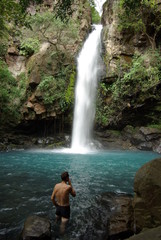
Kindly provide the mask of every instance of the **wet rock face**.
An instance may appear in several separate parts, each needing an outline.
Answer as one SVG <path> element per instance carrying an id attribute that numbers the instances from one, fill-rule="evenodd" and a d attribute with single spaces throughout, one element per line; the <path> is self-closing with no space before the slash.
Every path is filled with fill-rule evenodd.
<path id="1" fill-rule="evenodd" d="M 159 110 L 160 106 L 160 81 L 154 86 L 150 87 L 150 77 L 147 77 L 149 87 L 144 92 L 144 84 L 140 87 L 137 80 L 143 82 L 144 78 L 140 71 L 136 80 L 134 75 L 131 75 L 131 82 L 127 83 L 126 74 L 128 70 L 127 65 L 129 68 L 129 73 L 131 74 L 134 68 L 134 56 L 138 54 L 138 56 L 145 56 L 145 63 L 141 65 L 146 69 L 151 69 L 148 67 L 152 66 L 152 62 L 154 62 L 149 56 L 146 58 L 146 51 L 151 48 L 149 41 L 144 33 L 135 33 L 129 30 L 119 30 L 119 15 L 120 11 L 119 6 L 119 0 L 109 0 L 104 3 L 102 19 L 103 29 L 103 43 L 104 55 L 103 57 L 106 68 L 106 73 L 102 80 L 100 86 L 98 102 L 98 109 L 96 112 L 96 119 L 98 122 L 98 127 L 114 129 L 122 129 L 129 124 L 135 126 L 146 126 L 154 124 L 157 124 L 160 114 Z M 136 91 L 130 90 L 132 84 L 136 85 Z M 143 143 L 139 148 L 146 148 Z M 153 147 L 149 144 L 148 148 L 150 149 Z M 102 90 L 106 88 L 106 92 Z M 151 19 L 147 20 L 151 22 Z"/>
<path id="2" fill-rule="evenodd" d="M 113 210 L 112 216 L 110 217 L 109 226 L 109 233 L 110 239 L 119 239 L 122 237 L 124 238 L 129 236 L 133 234 L 133 217 L 132 196 L 128 195 L 123 195 L 117 196 L 115 197 L 113 203 L 115 206 Z"/>
<path id="3" fill-rule="evenodd" d="M 111 77 L 115 78 L 116 77 L 116 73 L 115 72 L 117 68 L 117 64 L 119 58 L 123 65 L 123 63 L 130 63 L 135 52 L 141 52 L 145 50 L 149 45 L 146 38 L 144 34 L 135 34 L 128 32 L 122 33 L 118 30 L 119 20 L 118 16 L 119 12 L 119 1 L 117 0 L 109 0 L 111 1 L 106 1 L 103 8 L 102 20 L 103 28 L 103 41 L 105 52 L 106 57 L 107 75 L 107 80 L 111 78 Z"/>
<path id="4" fill-rule="evenodd" d="M 122 194 L 108 193 L 104 193 L 101 195 L 96 197 L 95 204 L 89 208 L 88 209 L 86 215 L 86 224 L 84 225 L 84 229 L 81 233 L 80 239 L 96 240 L 113 239 L 113 240 L 120 239 L 124 239 L 129 236 L 133 234 L 133 215 L 132 200 L 132 196 L 130 195 Z"/>
<path id="5" fill-rule="evenodd" d="M 71 75 L 75 77 L 76 58 L 81 48 L 86 37 L 91 29 L 91 8 L 87 0 L 76 0 L 72 5 L 73 14 L 71 18 L 73 19 L 73 25 L 67 27 L 70 29 L 65 28 L 59 32 L 59 29 L 51 25 L 55 31 L 47 29 L 47 34 L 43 36 L 41 29 L 35 28 L 35 36 L 39 36 L 40 44 L 38 52 L 33 52 L 29 55 L 22 56 L 21 50 L 21 40 L 16 39 L 12 42 L 7 51 L 6 60 L 9 69 L 18 81 L 20 74 L 24 73 L 26 80 L 26 90 L 24 98 L 23 105 L 20 110 L 22 115 L 20 126 L 24 121 L 34 121 L 46 119 L 50 119 L 54 121 L 59 120 L 61 125 L 62 121 L 61 118 L 64 117 L 64 111 L 66 111 L 67 119 L 73 110 L 70 106 L 64 110 L 64 105 L 59 103 L 60 98 L 63 99 L 66 91 L 71 80 Z M 39 90 L 39 85 L 45 77 L 49 77 L 50 76 L 60 82 L 58 89 L 62 88 L 57 94 L 57 88 L 51 95 L 60 95 L 60 97 L 50 103 L 44 103 L 44 92 Z M 35 13 L 52 12 L 57 1 L 47 0 L 43 0 L 41 4 L 31 3 L 26 12 L 30 15 L 35 15 Z M 29 36 L 30 32 L 26 33 L 23 29 L 24 39 L 24 43 Z M 75 35 L 72 34 L 76 31 Z"/>
<path id="6" fill-rule="evenodd" d="M 137 127 L 135 128 L 129 125 L 128 125 L 121 131 L 117 131 L 111 130 L 101 131 L 99 132 L 95 131 L 95 140 L 96 138 L 99 143 L 101 143 L 101 147 L 107 149 L 131 149 L 135 150 L 137 149 L 145 151 L 152 151 L 156 152 L 161 153 L 161 129 L 154 128 L 150 127 Z"/>
<path id="7" fill-rule="evenodd" d="M 35 239 L 40 240 L 50 240 L 51 238 L 51 225 L 49 220 L 41 217 L 35 216 L 31 216 L 30 218 L 29 216 L 25 222 L 23 231 L 20 238 L 22 240 L 31 240 Z"/>
<path id="8" fill-rule="evenodd" d="M 131 144 L 140 150 L 146 150 L 154 151 L 160 153 L 161 153 L 161 130 L 156 128 L 148 127 L 133 128 L 132 126 L 126 126 L 122 132 L 122 136 L 124 141 L 129 140 Z"/>
<path id="9" fill-rule="evenodd" d="M 156 240 L 160 240 L 161 238 L 161 227 L 156 227 L 158 228 L 149 229 L 140 233 L 141 234 L 138 234 L 129 238 L 129 240 L 153 240 L 151 239 Z"/>
<path id="10" fill-rule="evenodd" d="M 139 170 L 136 174 L 134 184 L 134 190 L 135 194 L 134 199 L 134 219 L 136 227 L 136 231 L 140 231 L 144 228 L 152 228 L 161 225 L 161 173 L 160 175 L 161 169 L 161 159 L 156 159 L 146 164 L 141 168 Z"/>

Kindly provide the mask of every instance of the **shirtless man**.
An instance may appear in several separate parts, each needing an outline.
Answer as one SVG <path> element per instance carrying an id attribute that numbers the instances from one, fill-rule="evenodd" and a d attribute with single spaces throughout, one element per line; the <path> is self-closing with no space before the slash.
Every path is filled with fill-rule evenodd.
<path id="1" fill-rule="evenodd" d="M 70 216 L 70 211 L 69 198 L 69 194 L 71 194 L 74 198 L 76 195 L 76 193 L 73 187 L 72 186 L 70 178 L 69 180 L 69 176 L 68 172 L 65 172 L 61 174 L 61 176 L 62 182 L 55 185 L 51 198 L 52 201 L 56 208 L 56 215 L 57 219 L 61 219 L 61 232 L 63 233 L 65 229 L 65 223 L 69 220 Z"/>

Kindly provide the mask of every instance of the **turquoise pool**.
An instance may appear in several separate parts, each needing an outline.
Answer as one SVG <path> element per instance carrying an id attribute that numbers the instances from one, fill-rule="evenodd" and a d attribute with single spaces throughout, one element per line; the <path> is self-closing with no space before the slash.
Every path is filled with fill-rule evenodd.
<path id="1" fill-rule="evenodd" d="M 133 182 L 136 171 L 145 163 L 160 156 L 159 154 L 151 152 L 125 151 L 100 151 L 87 154 L 73 154 L 60 152 L 37 150 L 29 151 L 15 151 L 0 153 L 0 193 L 0 239 L 16 239 L 16 237 L 21 231 L 25 218 L 34 214 L 41 216 L 47 216 L 51 221 L 53 227 L 55 210 L 50 200 L 51 195 L 54 185 L 60 181 L 60 174 L 64 171 L 68 171 L 71 177 L 73 185 L 77 193 L 76 198 L 71 198 L 71 220 L 67 235 L 67 239 L 80 239 L 81 233 L 84 223 L 88 218 L 88 211 L 95 202 L 95 198 L 105 192 L 128 193 L 133 194 Z"/>

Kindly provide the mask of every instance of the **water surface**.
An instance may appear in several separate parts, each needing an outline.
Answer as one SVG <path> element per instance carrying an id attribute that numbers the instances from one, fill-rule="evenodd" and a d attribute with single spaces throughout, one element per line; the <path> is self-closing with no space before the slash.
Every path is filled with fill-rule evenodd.
<path id="1" fill-rule="evenodd" d="M 0 239 L 10 239 L 14 240 L 21 230 L 25 219 L 29 216 L 35 214 L 41 216 L 46 216 L 52 221 L 52 231 L 54 227 L 54 218 L 55 210 L 50 199 L 53 188 L 56 183 L 60 181 L 60 174 L 64 171 L 68 171 L 71 177 L 73 186 L 77 193 L 76 199 L 71 197 L 71 218 L 66 239 L 80 239 L 85 224 L 90 221 L 90 216 L 89 211 L 92 206 L 96 207 L 95 198 L 105 192 L 129 193 L 133 194 L 133 182 L 136 171 L 145 163 L 154 158 L 160 157 L 160 155 L 152 152 L 109 151 L 95 152 L 88 154 L 67 154 L 62 152 L 46 151 L 13 151 L 4 153 L 0 153 L 0 162 L 1 166 L 0 171 Z M 55 239 L 54 232 L 53 234 L 54 239 Z"/>

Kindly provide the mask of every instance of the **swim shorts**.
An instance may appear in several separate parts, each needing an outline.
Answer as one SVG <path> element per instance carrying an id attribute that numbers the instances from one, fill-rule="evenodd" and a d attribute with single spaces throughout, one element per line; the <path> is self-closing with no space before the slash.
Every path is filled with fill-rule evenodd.
<path id="1" fill-rule="evenodd" d="M 57 205 L 56 208 L 56 215 L 62 217 L 69 219 L 70 217 L 70 206 L 61 206 Z"/>

